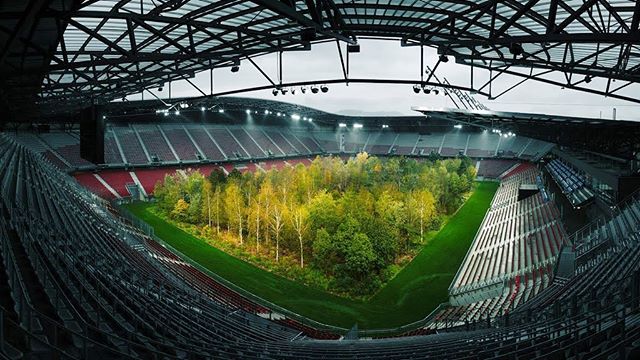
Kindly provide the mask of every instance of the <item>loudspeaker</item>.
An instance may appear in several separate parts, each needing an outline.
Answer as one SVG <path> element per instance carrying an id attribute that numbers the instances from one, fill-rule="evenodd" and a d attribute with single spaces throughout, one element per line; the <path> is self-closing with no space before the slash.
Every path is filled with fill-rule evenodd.
<path id="1" fill-rule="evenodd" d="M 105 128 L 103 116 L 100 114 L 99 107 L 93 105 L 82 110 L 79 115 L 80 131 L 80 156 L 84 159 L 95 164 L 104 164 L 104 130 Z"/>

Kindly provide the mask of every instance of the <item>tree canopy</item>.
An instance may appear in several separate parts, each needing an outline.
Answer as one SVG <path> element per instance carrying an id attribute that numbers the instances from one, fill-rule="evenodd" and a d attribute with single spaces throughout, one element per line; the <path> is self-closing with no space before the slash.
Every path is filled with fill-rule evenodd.
<path id="1" fill-rule="evenodd" d="M 216 244 L 233 247 L 236 254 L 259 265 L 336 293 L 357 297 L 370 295 L 391 276 L 388 269 L 421 247 L 427 231 L 438 228 L 443 215 L 449 214 L 462 204 L 465 194 L 471 190 L 476 172 L 468 158 L 426 161 L 404 158 L 381 159 L 362 153 L 346 161 L 336 157 L 318 157 L 308 166 L 298 165 L 268 172 L 242 173 L 234 171 L 227 176 L 216 170 L 206 178 L 197 171 L 169 176 L 156 185 L 155 194 L 158 212 L 167 219 L 196 228 L 199 235 Z"/>

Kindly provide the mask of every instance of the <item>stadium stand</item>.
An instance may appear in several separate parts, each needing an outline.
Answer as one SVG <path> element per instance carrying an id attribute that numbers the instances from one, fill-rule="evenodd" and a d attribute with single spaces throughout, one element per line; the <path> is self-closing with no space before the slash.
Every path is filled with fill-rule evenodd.
<path id="1" fill-rule="evenodd" d="M 189 135 L 190 134 L 194 141 L 199 147 L 207 159 L 212 160 L 223 160 L 226 158 L 225 154 L 221 151 L 219 147 L 215 142 L 205 127 L 201 126 L 185 126 L 185 129 Z"/>
<path id="2" fill-rule="evenodd" d="M 42 158 L 4 136 L 0 136 L 0 180 L 2 184 L 2 274 L 0 288 L 11 296 L 2 302 L 3 325 L 1 352 L 15 358 L 55 352 L 69 358 L 83 358 L 87 353 L 96 358 L 155 357 L 171 358 L 188 356 L 308 358 L 336 357 L 347 358 L 469 357 L 474 358 L 559 358 L 592 356 L 634 358 L 640 346 L 638 306 L 640 244 L 637 232 L 626 234 L 605 259 L 596 264 L 588 264 L 565 282 L 555 281 L 532 300 L 504 315 L 485 320 L 482 315 L 462 317 L 440 316 L 433 321 L 438 333 L 425 336 L 426 330 L 412 330 L 413 336 L 372 341 L 345 340 L 335 341 L 335 336 L 280 316 L 234 292 L 214 279 L 206 276 L 124 220 L 113 215 L 108 204 L 86 192 Z M 528 179 L 532 170 L 525 167 L 504 178 L 504 188 L 494 202 L 494 210 L 513 206 L 512 184 Z M 515 289 L 538 281 L 538 277 L 514 282 Z M 172 323 L 171 332 L 156 325 Z M 482 319 L 476 323 L 465 319 Z M 474 312 L 487 313 L 486 308 Z"/>
<path id="3" fill-rule="evenodd" d="M 161 128 L 165 135 L 170 145 L 175 151 L 180 161 L 189 160 L 196 160 L 200 155 L 199 150 L 186 132 L 183 126 L 177 125 L 162 125 Z"/>
<path id="4" fill-rule="evenodd" d="M 587 182 L 583 175 L 580 174 L 570 166 L 566 164 L 560 159 L 554 159 L 546 165 L 546 168 L 549 172 L 554 180 L 562 190 L 563 193 L 574 207 L 579 207 L 594 199 L 595 193 L 586 186 Z"/>
<path id="5" fill-rule="evenodd" d="M 139 137 L 133 130 L 127 127 L 114 127 L 113 129 L 115 137 L 120 145 L 126 162 L 132 164 L 145 164 L 150 162 L 150 159 L 148 155 L 141 145 Z"/>
<path id="6" fill-rule="evenodd" d="M 162 162 L 173 162 L 177 161 L 174 151 L 171 147 L 166 137 L 159 126 L 155 125 L 141 125 L 133 126 L 132 127 L 140 139 L 143 146 L 153 162 L 155 157 Z"/>
<path id="7" fill-rule="evenodd" d="M 209 127 L 208 126 L 207 130 L 212 137 L 216 143 L 224 153 L 228 159 L 235 159 L 248 158 L 249 155 L 242 145 L 240 145 L 232 134 L 227 128 Z"/>
<path id="8" fill-rule="evenodd" d="M 552 202 L 546 202 L 540 193 L 528 198 L 518 201 L 518 190 L 521 184 L 534 183 L 539 170 L 529 164 L 520 164 L 505 175 L 470 249 L 450 288 L 451 302 L 455 306 L 445 316 L 449 322 L 473 322 L 484 318 L 497 316 L 513 309 L 532 298 L 543 290 L 550 284 L 555 262 L 563 246 L 569 243 L 560 220 L 560 214 Z"/>

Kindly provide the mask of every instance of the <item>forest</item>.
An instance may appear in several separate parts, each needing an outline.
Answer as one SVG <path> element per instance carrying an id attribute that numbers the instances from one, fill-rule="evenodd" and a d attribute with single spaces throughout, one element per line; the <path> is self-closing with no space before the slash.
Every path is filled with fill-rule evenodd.
<path id="1" fill-rule="evenodd" d="M 209 244 L 267 270 L 297 281 L 340 295 L 355 298 L 364 298 L 372 294 L 391 278 L 424 246 L 427 232 L 439 229 L 443 219 L 459 207 L 474 186 L 475 170 L 469 158 L 423 161 L 402 157 L 382 159 L 362 153 L 345 161 L 338 157 L 318 157 L 309 165 L 288 166 L 282 169 L 241 173 L 235 169 L 228 175 L 215 169 L 207 178 L 196 170 L 168 176 L 156 185 L 154 211 L 162 217 L 188 231 Z"/>

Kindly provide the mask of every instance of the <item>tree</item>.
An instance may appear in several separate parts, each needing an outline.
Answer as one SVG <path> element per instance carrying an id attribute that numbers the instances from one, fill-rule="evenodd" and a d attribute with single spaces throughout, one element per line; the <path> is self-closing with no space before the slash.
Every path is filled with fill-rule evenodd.
<path id="1" fill-rule="evenodd" d="M 276 253 L 275 258 L 276 262 L 279 261 L 279 243 L 280 237 L 284 224 L 284 211 L 285 209 L 281 202 L 274 202 L 271 207 L 272 208 L 270 221 L 271 229 L 273 230 L 276 241 Z"/>
<path id="2" fill-rule="evenodd" d="M 419 222 L 420 234 L 420 240 L 424 239 L 424 225 L 435 215 L 435 200 L 432 194 L 427 190 L 418 190 L 410 193 L 409 204 L 410 215 Z"/>
<path id="3" fill-rule="evenodd" d="M 238 238 L 241 244 L 243 244 L 243 231 L 244 205 L 244 200 L 240 188 L 234 180 L 228 184 L 225 190 L 225 195 L 224 202 L 227 213 L 227 217 L 230 229 L 233 226 L 238 232 Z"/>
<path id="4" fill-rule="evenodd" d="M 303 268 L 304 266 L 304 259 L 303 238 L 308 228 L 308 216 L 309 214 L 307 209 L 304 205 L 292 203 L 291 208 L 291 219 L 293 228 L 295 231 L 299 242 L 300 250 L 300 267 Z"/>
<path id="5" fill-rule="evenodd" d="M 186 218 L 187 213 L 189 206 L 189 204 L 183 199 L 179 199 L 175 204 L 175 205 L 171 213 L 172 217 L 177 220 L 180 221 L 184 221 Z"/>
<path id="6" fill-rule="evenodd" d="M 357 233 L 350 242 L 346 252 L 345 261 L 346 267 L 353 277 L 361 281 L 371 270 L 376 260 L 376 256 L 370 241 L 366 234 L 361 233 Z"/>

